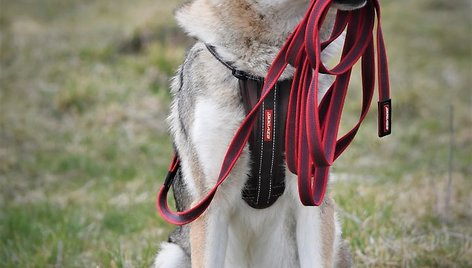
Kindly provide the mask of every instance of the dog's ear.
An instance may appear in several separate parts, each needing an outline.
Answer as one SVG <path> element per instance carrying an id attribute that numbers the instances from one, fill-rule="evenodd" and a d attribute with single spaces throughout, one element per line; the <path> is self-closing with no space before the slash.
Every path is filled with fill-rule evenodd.
<path id="1" fill-rule="evenodd" d="M 341 10 L 353 10 L 358 9 L 363 7 L 367 2 L 366 0 L 335 0 L 333 6 Z"/>

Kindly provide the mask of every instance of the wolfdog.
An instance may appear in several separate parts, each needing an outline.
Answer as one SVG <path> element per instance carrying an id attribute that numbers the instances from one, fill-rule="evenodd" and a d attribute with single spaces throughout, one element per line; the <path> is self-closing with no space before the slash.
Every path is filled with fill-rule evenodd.
<path id="1" fill-rule="evenodd" d="M 178 211 L 185 210 L 198 202 L 215 184 L 224 156 L 232 138 L 246 114 L 239 90 L 238 80 L 221 61 L 229 63 L 236 69 L 258 77 L 264 77 L 271 63 L 288 36 L 304 15 L 310 0 L 193 0 L 177 10 L 176 17 L 179 24 L 188 34 L 198 40 L 188 53 L 171 84 L 173 98 L 170 115 L 168 120 L 175 147 L 181 160 L 181 170 L 174 184 L 174 195 Z M 327 196 L 321 207 L 304 207 L 299 200 L 295 175 L 285 170 L 285 191 L 272 206 L 262 209 L 255 209 L 249 206 L 241 196 L 247 180 L 251 163 L 251 149 L 247 145 L 228 179 L 220 188 L 208 210 L 193 223 L 177 227 L 166 242 L 162 243 L 154 263 L 155 268 L 206 267 L 210 268 L 231 267 L 311 267 L 351 267 L 351 252 L 341 236 L 341 228 L 335 212 L 334 201 Z M 321 31 L 321 38 L 329 38 L 330 26 L 334 20 L 335 8 L 346 10 L 363 7 L 366 0 L 336 0 L 328 17 L 325 29 Z M 333 80 L 326 76 L 319 80 L 325 92 Z M 293 74 L 293 69 L 288 68 L 280 79 L 289 79 Z M 324 56 L 327 60 L 338 48 L 332 46 Z M 209 50 L 208 44 L 214 49 L 213 53 Z"/>

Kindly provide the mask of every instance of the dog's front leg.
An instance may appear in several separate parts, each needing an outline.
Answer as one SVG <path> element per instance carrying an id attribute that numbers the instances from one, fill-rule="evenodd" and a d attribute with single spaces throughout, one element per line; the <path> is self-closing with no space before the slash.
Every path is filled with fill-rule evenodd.
<path id="1" fill-rule="evenodd" d="M 192 268 L 217 268 L 224 267 L 228 234 L 228 218 L 222 211 L 215 208 L 210 208 L 209 210 L 194 222 L 192 223 L 190 231 L 191 245 L 191 252 Z"/>
<path id="2" fill-rule="evenodd" d="M 299 206 L 297 212 L 297 223 L 296 234 L 297 238 L 298 254 L 300 262 L 300 267 L 305 268 L 320 267 L 324 267 L 328 268 L 335 267 L 334 259 L 334 255 L 336 251 L 336 243 L 337 241 L 336 236 L 340 236 L 340 230 L 337 230 L 336 218 L 335 218 L 333 201 L 329 197 L 325 197 L 325 200 L 320 207 L 311 207 Z"/>
<path id="3" fill-rule="evenodd" d="M 321 252 L 322 247 L 320 210 L 316 207 L 306 207 L 300 206 L 297 211 L 296 220 L 296 233 L 298 253 L 301 268 L 319 268 L 323 267 Z"/>

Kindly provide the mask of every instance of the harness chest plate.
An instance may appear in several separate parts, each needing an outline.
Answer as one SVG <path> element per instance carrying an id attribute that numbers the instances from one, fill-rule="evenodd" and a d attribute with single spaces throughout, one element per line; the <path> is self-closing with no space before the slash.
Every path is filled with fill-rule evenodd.
<path id="1" fill-rule="evenodd" d="M 280 196 L 284 193 L 285 185 L 285 128 L 288 100 L 291 84 L 290 80 L 285 80 L 277 83 L 274 89 L 263 103 L 259 112 L 258 117 L 249 140 L 250 157 L 251 163 L 247 181 L 242 192 L 242 197 L 250 207 L 261 209 L 267 208 L 274 204 Z M 261 91 L 263 84 L 263 80 L 243 79 L 239 79 L 239 86 L 241 96 L 246 112 L 249 113 L 260 98 Z"/>

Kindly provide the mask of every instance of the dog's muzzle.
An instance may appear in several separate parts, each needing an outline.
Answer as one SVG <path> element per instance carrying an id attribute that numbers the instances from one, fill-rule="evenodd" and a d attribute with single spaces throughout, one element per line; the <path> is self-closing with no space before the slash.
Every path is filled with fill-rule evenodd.
<path id="1" fill-rule="evenodd" d="M 367 0 L 335 0 L 334 3 L 334 7 L 335 7 L 341 10 L 353 10 L 361 8 L 367 3 Z"/>

